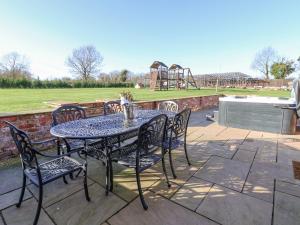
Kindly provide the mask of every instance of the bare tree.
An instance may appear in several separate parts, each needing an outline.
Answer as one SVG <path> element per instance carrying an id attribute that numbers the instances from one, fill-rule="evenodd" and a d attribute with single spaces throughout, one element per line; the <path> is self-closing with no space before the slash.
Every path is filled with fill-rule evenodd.
<path id="1" fill-rule="evenodd" d="M 103 59 L 101 55 L 96 49 L 94 46 L 83 46 L 81 47 L 73 50 L 72 55 L 67 58 L 67 63 L 66 61 L 67 66 L 69 66 L 71 72 L 76 75 L 81 79 L 85 81 L 95 78 L 95 76 L 99 74 Z"/>
<path id="2" fill-rule="evenodd" d="M 257 70 L 263 74 L 266 79 L 269 79 L 270 77 L 270 73 L 271 67 L 275 60 L 278 58 L 277 55 L 276 51 L 271 47 L 267 47 L 258 52 L 255 57 L 254 60 L 251 65 L 251 68 Z"/>
<path id="3" fill-rule="evenodd" d="M 28 60 L 24 55 L 20 55 L 20 54 L 16 52 L 12 52 L 3 56 L 0 65 L 0 70 L 2 74 L 3 75 L 14 79 L 22 77 L 31 78 L 31 75 L 29 71 L 29 64 Z"/>

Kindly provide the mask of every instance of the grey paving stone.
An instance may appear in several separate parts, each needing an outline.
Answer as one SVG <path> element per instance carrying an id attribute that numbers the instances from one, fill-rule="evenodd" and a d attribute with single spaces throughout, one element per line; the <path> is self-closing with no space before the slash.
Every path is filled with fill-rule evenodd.
<path id="1" fill-rule="evenodd" d="M 168 160 L 166 160 L 166 164 L 167 174 L 169 175 L 169 179 L 173 182 L 180 185 L 184 184 L 199 168 L 193 165 L 189 166 L 186 161 L 182 161 L 176 160 L 173 161 L 175 172 L 178 178 L 174 179 L 173 178 Z M 161 163 L 158 164 L 152 167 L 154 170 L 159 171 L 163 171 Z M 161 173 L 161 177 L 163 180 L 165 176 Z"/>
<path id="2" fill-rule="evenodd" d="M 182 207 L 158 195 L 149 192 L 145 194 L 145 199 L 149 207 L 147 211 L 144 210 L 142 206 L 139 197 L 132 202 L 125 208 L 108 220 L 109 224 L 114 225 L 122 225 L 126 224 L 135 225 L 158 225 L 160 224 L 167 225 L 217 225 L 213 222 L 200 215 Z"/>
<path id="3" fill-rule="evenodd" d="M 33 198 L 30 199 L 23 202 L 20 208 L 16 208 L 15 206 L 12 206 L 2 211 L 2 213 L 7 224 L 8 225 L 32 225 L 36 211 L 37 205 L 37 201 Z M 41 210 L 41 212 L 38 223 L 40 225 L 54 225 L 50 218 L 48 216 L 44 211 L 45 210 Z"/>
<path id="4" fill-rule="evenodd" d="M 105 194 L 105 190 L 99 185 L 95 183 L 89 186 L 91 201 L 87 202 L 84 195 L 84 191 L 80 191 L 61 201 L 50 206 L 46 210 L 58 225 L 63 225 L 68 224 L 77 225 L 82 224 L 97 225 L 102 223 L 111 216 L 124 206 L 127 203 L 112 193 L 107 196 Z"/>
<path id="5" fill-rule="evenodd" d="M 265 174 L 250 173 L 243 189 L 243 193 L 247 193 L 246 194 L 265 201 L 272 203 L 273 201 L 274 180 L 274 178 Z"/>
<path id="6" fill-rule="evenodd" d="M 1 210 L 17 203 L 18 203 L 20 194 L 21 193 L 21 189 L 17 189 L 17 190 L 11 192 L 5 193 L 7 194 L 0 195 L 0 210 Z M 26 188 L 25 191 L 23 201 L 31 197 L 33 196 L 28 192 L 28 191 Z"/>
<path id="7" fill-rule="evenodd" d="M 117 194 L 119 196 L 123 199 L 127 201 L 130 201 L 134 199 L 138 194 L 135 170 L 131 168 L 128 168 L 118 173 L 114 174 L 114 186 L 113 193 Z M 140 174 L 141 184 L 141 185 L 144 190 L 150 187 L 156 183 L 160 178 L 162 170 L 161 171 L 157 171 L 151 168 L 144 171 Z"/>
<path id="8" fill-rule="evenodd" d="M 253 161 L 255 154 L 255 152 L 254 151 L 238 150 L 234 156 L 233 159 L 236 160 L 243 162 L 251 163 Z"/>
<path id="9" fill-rule="evenodd" d="M 0 186 L 0 194 L 1 194 L 20 188 L 22 185 L 22 168 L 19 166 L 11 166 L 13 167 L 5 168 L 0 168 L 0 175 L 1 179 Z"/>
<path id="10" fill-rule="evenodd" d="M 262 225 L 270 225 L 272 216 L 272 204 L 266 202 L 231 190 L 226 188 L 215 185 L 210 190 L 208 196 L 204 200 L 197 210 L 197 212 L 224 225 Z"/>
<path id="11" fill-rule="evenodd" d="M 167 198 L 170 198 L 180 187 L 181 186 L 173 182 L 170 182 L 171 186 L 172 187 L 168 187 L 167 183 L 165 179 L 160 179 L 149 188 L 149 189 L 157 194 L 161 195 Z"/>
<path id="12" fill-rule="evenodd" d="M 254 161 L 253 166 L 252 164 L 251 172 L 252 174 L 256 174 L 267 177 L 270 177 L 275 179 L 279 179 L 285 181 L 290 181 L 293 183 L 297 183 L 298 181 L 294 179 L 293 171 L 291 167 L 278 163 L 258 162 Z"/>
<path id="13" fill-rule="evenodd" d="M 291 183 L 289 182 L 282 181 L 280 180 L 276 180 L 276 189 L 274 190 L 282 192 L 299 197 L 300 197 L 300 185 Z"/>
<path id="14" fill-rule="evenodd" d="M 250 163 L 246 163 L 234 160 L 231 160 L 213 156 L 214 157 L 210 158 L 203 168 L 200 169 L 194 176 L 211 182 L 239 191 L 241 191 L 245 182 L 248 172 L 250 168 Z"/>
<path id="15" fill-rule="evenodd" d="M 276 161 L 276 153 L 277 155 L 276 146 L 271 146 L 273 147 L 268 146 L 264 146 L 260 148 L 259 148 L 256 155 L 254 160 L 257 162 L 264 162 L 275 163 Z"/>
<path id="16" fill-rule="evenodd" d="M 186 207 L 192 210 L 195 210 L 199 205 L 204 198 L 206 196 L 213 184 L 206 181 L 204 181 L 198 178 L 193 177 L 185 183 L 176 193 L 171 199 L 173 201 L 177 202 L 177 203 Z"/>
<path id="17" fill-rule="evenodd" d="M 59 179 L 43 186 L 43 206 L 46 207 L 80 190 L 84 188 L 83 183 L 83 178 L 80 174 L 80 176 L 76 178 L 74 178 L 74 180 L 70 179 L 68 175 L 66 178 L 69 184 L 64 184 L 63 179 Z M 38 188 L 34 185 L 32 184 L 28 186 L 28 187 L 34 195 L 37 199 L 38 197 Z M 94 182 L 89 179 L 88 180 L 88 185 Z"/>
<path id="18" fill-rule="evenodd" d="M 292 166 L 292 161 L 300 161 L 300 150 L 298 150 L 292 149 L 288 147 L 284 148 L 282 145 L 278 150 L 278 155 L 277 162 L 280 164 L 287 166 Z"/>
<path id="19" fill-rule="evenodd" d="M 300 198 L 294 196 L 279 192 L 275 191 L 274 215 L 274 225 L 299 225 L 300 217 Z"/>

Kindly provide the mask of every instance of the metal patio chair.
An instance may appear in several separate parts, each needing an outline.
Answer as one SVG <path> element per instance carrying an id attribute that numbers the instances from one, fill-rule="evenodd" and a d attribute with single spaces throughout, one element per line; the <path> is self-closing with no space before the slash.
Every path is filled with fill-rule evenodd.
<path id="1" fill-rule="evenodd" d="M 115 114 L 115 113 L 119 113 L 123 111 L 122 108 L 120 101 L 116 100 L 117 101 L 111 101 L 105 102 L 103 107 L 104 111 L 104 115 Z"/>
<path id="2" fill-rule="evenodd" d="M 122 165 L 130 168 L 134 168 L 136 173 L 136 178 L 140 199 L 144 209 L 147 210 L 148 206 L 144 199 L 142 188 L 141 189 L 140 173 L 158 163 L 162 160 L 163 171 L 166 177 L 168 188 L 170 185 L 165 167 L 164 156 L 165 151 L 163 147 L 163 143 L 165 136 L 167 117 L 166 115 L 158 115 L 147 122 L 140 127 L 138 134 L 138 139 L 134 142 L 120 148 L 112 153 L 111 157 L 112 161 Z M 111 178 L 114 174 L 110 174 Z"/>
<path id="3" fill-rule="evenodd" d="M 178 108 L 179 108 L 177 103 L 173 101 L 162 101 L 164 102 L 160 102 L 158 106 L 159 111 L 160 110 L 169 111 L 175 112 L 177 113 L 178 112 Z"/>
<path id="4" fill-rule="evenodd" d="M 188 165 L 191 165 L 188 155 L 187 150 L 186 143 L 186 139 L 188 124 L 191 112 L 191 109 L 187 108 L 176 114 L 174 118 L 169 125 L 166 134 L 167 132 L 167 137 L 165 141 L 164 142 L 164 148 L 167 149 L 169 156 L 170 165 L 171 169 L 174 179 L 176 179 L 176 176 L 173 164 L 172 155 L 172 150 L 176 149 L 180 146 L 184 146 L 185 155 Z"/>
<path id="5" fill-rule="evenodd" d="M 17 147 L 21 160 L 23 171 L 23 179 L 21 192 L 19 202 L 15 205 L 19 208 L 21 205 L 23 199 L 26 183 L 27 177 L 33 184 L 39 188 L 38 204 L 36 213 L 33 224 L 37 225 L 42 205 L 43 195 L 43 186 L 49 183 L 65 176 L 70 175 L 74 172 L 78 171 L 78 173 L 82 171 L 84 172 L 84 187 L 86 200 L 90 201 L 87 184 L 87 165 L 86 158 L 82 164 L 68 155 L 70 154 L 55 155 L 55 156 L 42 153 L 34 147 L 36 144 L 40 144 L 53 141 L 57 141 L 56 139 L 52 139 L 42 142 L 35 142 L 31 141 L 27 134 L 10 123 L 6 122 L 10 130 L 13 139 Z M 51 159 L 40 163 L 37 156 L 37 155 L 41 156 L 46 159 Z"/>
<path id="6" fill-rule="evenodd" d="M 58 108 L 52 112 L 52 126 L 67 122 L 86 118 L 86 114 L 84 109 L 78 106 L 72 105 L 66 105 Z M 59 147 L 58 149 L 63 151 L 64 148 L 66 148 L 67 152 L 71 151 L 75 149 L 83 149 L 84 147 L 84 140 L 74 139 L 62 139 L 64 143 L 63 145 L 59 140 Z M 60 154 L 60 152 L 57 153 Z"/>

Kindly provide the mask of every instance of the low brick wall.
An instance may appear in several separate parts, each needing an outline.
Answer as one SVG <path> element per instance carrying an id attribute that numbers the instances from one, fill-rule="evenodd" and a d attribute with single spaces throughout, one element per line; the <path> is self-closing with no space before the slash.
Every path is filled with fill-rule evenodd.
<path id="1" fill-rule="evenodd" d="M 24 131 L 28 132 L 29 136 L 34 140 L 43 140 L 51 137 L 49 132 L 51 125 L 51 112 L 43 112 L 39 113 L 23 114 L 18 115 L 0 116 L 0 160 L 18 155 L 9 131 L 4 122 L 5 120 L 11 122 Z M 176 99 L 170 99 L 178 103 L 180 110 L 186 107 L 190 108 L 194 111 L 213 107 L 218 106 L 219 99 L 220 95 L 214 95 L 210 96 L 192 97 Z M 103 102 L 94 102 L 90 103 L 85 103 L 77 104 L 86 108 L 87 115 L 90 116 L 100 115 L 103 114 Z M 158 101 L 151 101 L 139 102 L 137 103 L 141 108 L 146 109 L 156 109 L 158 105 L 162 100 Z"/>

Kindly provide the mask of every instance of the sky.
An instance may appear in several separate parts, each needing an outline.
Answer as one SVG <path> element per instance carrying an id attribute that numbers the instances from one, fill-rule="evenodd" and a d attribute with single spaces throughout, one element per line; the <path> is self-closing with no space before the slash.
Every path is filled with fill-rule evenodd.
<path id="1" fill-rule="evenodd" d="M 14 50 L 29 58 L 31 72 L 42 79 L 50 79 L 71 76 L 65 62 L 67 57 L 71 54 L 73 49 L 81 46 L 94 45 L 104 58 L 102 72 L 108 72 L 116 70 L 127 69 L 136 73 L 149 72 L 149 67 L 153 61 L 158 60 L 168 65 L 175 63 L 186 67 L 190 67 L 193 74 L 200 74 L 222 72 L 241 72 L 254 76 L 261 75 L 249 67 L 258 51 L 266 47 L 271 46 L 281 55 L 294 60 L 300 56 L 300 19 L 299 14 L 300 0 L 250 0 L 246 1 L 242 0 L 153 0 L 149 1 L 143 0 L 53 0 L 49 1 L 35 0 L 0 0 L 0 57 Z"/>

